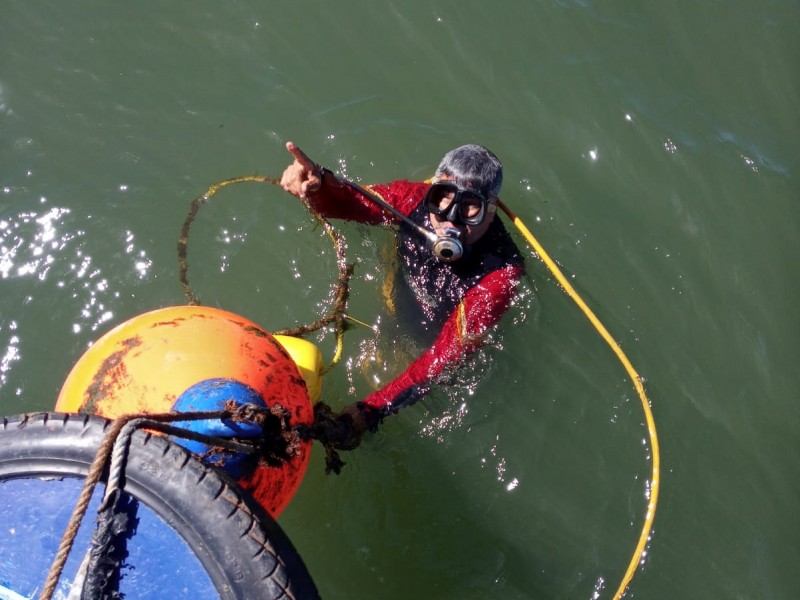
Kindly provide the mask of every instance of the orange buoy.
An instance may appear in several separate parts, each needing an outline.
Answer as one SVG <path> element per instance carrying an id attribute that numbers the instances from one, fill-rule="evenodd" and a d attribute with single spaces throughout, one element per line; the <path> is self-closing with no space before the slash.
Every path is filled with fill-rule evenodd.
<path id="1" fill-rule="evenodd" d="M 164 413 L 174 411 L 221 410 L 226 401 L 233 399 L 238 403 L 255 402 L 271 407 L 278 405 L 289 411 L 291 426 L 313 423 L 313 412 L 306 385 L 296 365 L 281 344 L 271 335 L 249 320 L 230 312 L 203 306 L 179 306 L 160 309 L 137 316 L 116 327 L 96 341 L 76 364 L 65 381 L 56 404 L 56 411 L 90 413 L 112 418 L 133 413 Z M 227 469 L 271 515 L 277 516 L 287 505 L 303 478 L 310 454 L 310 441 L 302 441 L 295 455 L 279 467 L 257 466 L 243 471 L 238 463 Z M 190 444 L 182 444 L 191 450 L 197 452 Z"/>

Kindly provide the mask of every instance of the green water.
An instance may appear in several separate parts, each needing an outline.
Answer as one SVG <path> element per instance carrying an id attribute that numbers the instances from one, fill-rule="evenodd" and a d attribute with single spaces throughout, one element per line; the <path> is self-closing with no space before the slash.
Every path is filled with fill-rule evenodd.
<path id="1" fill-rule="evenodd" d="M 800 491 L 799 272 L 800 5 L 791 0 L 640 2 L 539 1 L 277 2 L 72 2 L 4 0 L 0 13 L 0 411 L 9 414 L 50 408 L 69 369 L 92 340 L 127 317 L 184 300 L 177 279 L 176 240 L 190 201 L 216 180 L 246 174 L 278 175 L 289 159 L 282 145 L 291 138 L 319 162 L 366 182 L 428 177 L 444 151 L 463 143 L 480 142 L 497 152 L 506 167 L 505 200 L 533 230 L 624 349 L 646 382 L 662 446 L 661 497 L 646 555 L 626 598 L 790 599 L 800 597 Z M 325 598 L 611 598 L 634 550 L 646 509 L 651 453 L 639 400 L 617 360 L 537 259 L 530 257 L 528 295 L 500 328 L 501 342 L 474 366 L 483 376 L 407 409 L 350 455 L 342 476 L 324 476 L 320 451 L 315 452 L 306 480 L 280 522 L 300 551 Z M 294 200 L 273 188 L 248 183 L 222 192 L 199 215 L 190 247 L 191 279 L 204 303 L 228 308 L 273 329 L 312 320 L 323 310 L 336 272 L 328 243 Z M 348 334 L 343 362 L 326 380 L 325 399 L 336 406 L 359 399 L 402 364 L 403 354 L 382 302 L 380 250 L 392 241 L 389 233 L 345 224 L 350 259 L 357 262 L 351 313 L 387 329 L 376 339 L 364 328 Z M 359 359 L 374 346 L 390 359 L 383 368 Z M 334 351 L 330 336 L 318 340 L 327 357 Z"/>

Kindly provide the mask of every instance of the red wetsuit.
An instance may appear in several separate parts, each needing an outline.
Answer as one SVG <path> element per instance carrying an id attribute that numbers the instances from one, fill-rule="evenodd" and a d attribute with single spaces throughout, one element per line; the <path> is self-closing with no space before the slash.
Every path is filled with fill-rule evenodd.
<path id="1" fill-rule="evenodd" d="M 423 326 L 440 328 L 433 345 L 418 358 L 400 375 L 384 387 L 364 398 L 364 406 L 382 416 L 390 414 L 415 401 L 429 390 L 434 379 L 480 347 L 483 338 L 509 308 L 517 285 L 523 273 L 523 258 L 499 218 L 495 218 L 488 230 L 459 260 L 449 263 L 438 261 L 426 246 L 423 236 L 401 221 L 398 230 L 398 254 L 405 277 L 424 315 Z M 372 224 L 397 225 L 399 220 L 349 186 L 328 176 L 322 189 L 310 198 L 311 204 L 324 216 Z M 421 203 L 429 184 L 401 180 L 368 188 L 413 221 L 432 231 L 428 212 Z"/>

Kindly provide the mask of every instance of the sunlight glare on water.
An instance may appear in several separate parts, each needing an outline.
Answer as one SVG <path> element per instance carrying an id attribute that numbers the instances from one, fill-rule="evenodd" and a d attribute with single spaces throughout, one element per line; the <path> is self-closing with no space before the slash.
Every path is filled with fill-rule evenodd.
<path id="1" fill-rule="evenodd" d="M 114 317 L 112 307 L 121 292 L 111 289 L 109 279 L 105 277 L 103 264 L 87 251 L 86 229 L 75 228 L 76 222 L 71 209 L 63 207 L 47 207 L 48 202 L 45 197 L 40 197 L 41 210 L 34 212 L 28 211 L 5 216 L 0 221 L 0 277 L 7 281 L 33 279 L 54 285 L 60 293 L 67 293 L 82 304 L 71 324 L 72 331 L 77 333 L 86 327 L 95 332 Z M 151 262 L 144 250 L 137 250 L 133 232 L 125 231 L 124 252 L 129 258 L 129 269 L 140 278 L 146 278 Z M 33 302 L 34 294 L 26 297 L 25 302 Z M 86 220 L 91 222 L 91 215 L 87 215 Z"/>

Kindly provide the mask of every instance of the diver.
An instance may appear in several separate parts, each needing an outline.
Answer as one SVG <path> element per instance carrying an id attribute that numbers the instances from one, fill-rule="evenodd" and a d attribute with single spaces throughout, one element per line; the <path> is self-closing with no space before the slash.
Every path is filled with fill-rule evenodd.
<path id="1" fill-rule="evenodd" d="M 461 365 L 465 358 L 477 350 L 488 332 L 495 326 L 511 305 L 524 268 L 522 255 L 496 214 L 503 173 L 502 164 L 492 151 L 473 143 L 453 149 L 444 156 L 429 183 L 400 180 L 365 188 L 341 178 L 313 161 L 292 141 L 285 146 L 294 159 L 281 176 L 283 190 L 308 201 L 322 216 L 370 224 L 396 227 L 398 234 L 397 255 L 406 281 L 422 313 L 424 325 L 438 332 L 432 345 L 409 365 L 403 373 L 359 402 L 349 405 L 336 418 L 347 423 L 352 439 L 337 446 L 343 450 L 357 447 L 363 432 L 376 430 L 382 419 L 415 402 L 432 388 L 439 376 Z"/>

